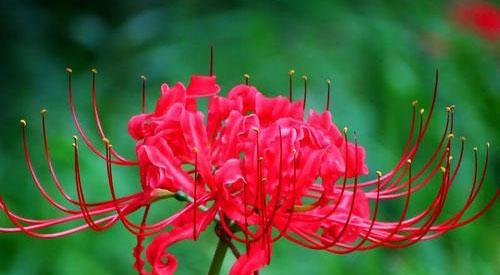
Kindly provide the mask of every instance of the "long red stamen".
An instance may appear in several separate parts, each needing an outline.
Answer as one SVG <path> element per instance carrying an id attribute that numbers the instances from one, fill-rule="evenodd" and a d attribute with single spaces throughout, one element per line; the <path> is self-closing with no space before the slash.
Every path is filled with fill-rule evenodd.
<path id="1" fill-rule="evenodd" d="M 142 86 L 142 93 L 141 91 L 142 99 L 142 113 L 146 113 L 146 80 L 147 80 L 146 76 L 142 75 L 141 74 Z"/>
<path id="2" fill-rule="evenodd" d="M 305 111 L 307 96 L 307 81 L 308 79 L 306 75 L 303 75 L 302 78 L 304 82 L 304 86 L 303 103 L 303 108 Z"/>
<path id="3" fill-rule="evenodd" d="M 69 202 L 74 205 L 79 205 L 78 201 L 72 198 L 68 194 L 65 190 L 58 178 L 56 174 L 53 166 L 49 148 L 47 135 L 46 132 L 46 116 L 47 110 L 42 108 L 41 112 L 42 132 L 44 148 L 46 161 L 50 171 L 51 177 L 61 195 Z M 102 201 L 104 202 L 90 203 L 86 204 L 91 207 L 100 206 L 108 206 L 112 204 L 112 201 Z M 138 194 L 134 195 L 130 195 L 117 200 L 121 203 L 131 199 Z"/>
<path id="4" fill-rule="evenodd" d="M 102 139 L 106 138 L 99 115 L 98 104 L 97 106 L 96 83 L 96 77 L 97 71 L 95 68 L 91 69 L 92 75 L 92 87 L 91 96 L 94 115 L 95 121 L 100 135 Z M 117 160 L 118 160 L 124 164 L 136 165 L 139 163 L 136 161 L 131 161 L 124 158 L 117 153 L 112 148 L 111 152 L 113 156 L 117 158 Z"/>
<path id="5" fill-rule="evenodd" d="M 286 209 L 289 209 L 289 213 L 286 222 L 285 226 L 283 229 L 279 229 L 279 235 L 272 239 L 273 243 L 274 242 L 280 239 L 284 236 L 287 235 L 287 231 L 289 227 L 292 220 L 292 217 L 294 213 L 294 206 L 296 198 L 296 176 L 297 168 L 296 161 L 297 163 L 296 153 L 297 153 L 295 149 L 294 148 L 292 152 L 293 154 L 293 162 L 292 187 L 291 191 L 292 193 L 291 198 L 289 201 L 289 205 L 286 205 L 286 200 L 284 205 L 282 206 Z"/>
<path id="6" fill-rule="evenodd" d="M 47 201 L 52 205 L 58 209 L 64 212 L 73 214 L 78 213 L 78 211 L 70 210 L 56 202 L 46 191 L 42 185 L 36 174 L 35 170 L 32 164 L 30 155 L 27 144 L 26 130 L 27 124 L 25 120 L 21 120 L 22 136 L 24 153 L 27 164 L 33 181 L 40 192 Z"/>
<path id="7" fill-rule="evenodd" d="M 213 70 L 214 54 L 214 49 L 212 45 L 210 48 L 210 62 L 209 75 L 212 76 L 213 76 Z"/>
<path id="8" fill-rule="evenodd" d="M 80 176 L 79 159 L 78 146 L 77 141 L 77 137 L 75 136 L 73 137 L 74 141 L 73 145 L 74 149 L 74 162 L 75 178 L 77 193 L 79 201 L 79 205 L 84 218 L 90 228 L 96 231 L 101 231 L 106 229 L 108 227 L 100 227 L 93 221 L 86 204 L 85 197 L 83 193 L 82 185 Z"/>
<path id="9" fill-rule="evenodd" d="M 197 214 L 198 202 L 197 204 L 198 197 L 197 193 L 198 179 L 198 149 L 196 148 L 194 149 L 195 157 L 195 161 L 194 166 L 195 164 L 194 183 L 194 189 L 193 202 L 194 206 L 193 215 L 193 238 L 196 242 L 197 238 L 196 226 L 197 224 Z"/>
<path id="10" fill-rule="evenodd" d="M 327 79 L 326 81 L 327 85 L 327 93 L 326 108 L 325 106 L 326 111 L 329 111 L 330 107 L 330 103 L 331 89 L 331 80 Z"/>
<path id="11" fill-rule="evenodd" d="M 292 102 L 293 102 L 293 76 L 295 72 L 294 70 L 290 70 L 288 73 L 289 77 L 289 101 Z"/>
<path id="12" fill-rule="evenodd" d="M 76 110 L 74 103 L 72 88 L 72 69 L 66 68 L 67 73 L 68 71 L 68 93 L 69 103 L 73 120 L 76 128 L 79 134 L 92 152 L 105 161 L 105 156 L 100 152 L 96 148 L 84 132 L 81 126 L 77 117 Z M 113 163 L 116 164 L 127 166 L 137 165 L 137 162 L 128 162 L 124 160 L 113 160 Z"/>

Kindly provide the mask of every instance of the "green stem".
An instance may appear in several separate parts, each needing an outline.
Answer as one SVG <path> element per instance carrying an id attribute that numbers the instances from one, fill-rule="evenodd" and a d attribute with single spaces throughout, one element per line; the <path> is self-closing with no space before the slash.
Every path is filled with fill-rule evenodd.
<path id="1" fill-rule="evenodd" d="M 219 275 L 228 247 L 227 242 L 226 242 L 221 238 L 220 237 L 212 260 L 208 274 L 209 275 Z"/>

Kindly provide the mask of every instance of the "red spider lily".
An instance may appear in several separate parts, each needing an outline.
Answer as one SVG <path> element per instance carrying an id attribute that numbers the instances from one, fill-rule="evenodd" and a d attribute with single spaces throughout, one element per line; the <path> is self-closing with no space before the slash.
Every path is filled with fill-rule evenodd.
<path id="1" fill-rule="evenodd" d="M 104 153 L 99 151 L 85 134 L 78 121 L 73 100 L 70 69 L 68 69 L 70 106 L 76 127 L 85 144 L 106 163 L 107 179 L 111 200 L 89 203 L 85 198 L 79 166 L 79 146 L 74 136 L 75 182 L 78 198 L 71 198 L 55 174 L 48 147 L 45 124 L 45 110 L 42 110 L 42 127 L 46 158 L 54 183 L 64 199 L 77 209 L 65 208 L 48 194 L 38 179 L 29 155 L 26 138 L 26 120 L 21 120 L 24 150 L 29 169 L 36 186 L 49 203 L 66 214 L 60 218 L 38 220 L 22 217 L 10 211 L 0 196 L 0 206 L 16 228 L 0 228 L 0 232 L 24 232 L 35 237 L 50 238 L 68 235 L 87 228 L 98 231 L 105 230 L 119 221 L 138 239 L 133 253 L 135 260 L 134 268 L 141 274 L 148 274 L 142 255 L 144 238 L 159 233 L 146 250 L 146 257 L 151 267 L 151 274 L 172 274 L 177 266 L 177 259 L 166 250 L 180 240 L 195 239 L 215 220 L 217 234 L 238 258 L 231 270 L 231 274 L 253 274 L 270 262 L 273 243 L 283 238 L 309 248 L 343 254 L 375 248 L 381 246 L 399 248 L 437 237 L 450 230 L 475 220 L 494 204 L 499 194 L 497 189 L 492 199 L 479 211 L 470 217 L 464 218 L 465 212 L 474 202 L 484 182 L 488 160 L 488 145 L 483 169 L 479 171 L 477 148 L 474 148 L 474 174 L 469 195 L 462 209 L 454 215 L 438 221 L 444 207 L 449 190 L 461 166 L 466 138 L 461 138 L 458 161 L 452 161 L 454 106 L 447 107 L 446 125 L 439 143 L 420 169 L 414 170 L 413 164 L 434 112 L 438 80 L 437 71 L 431 108 L 425 118 L 423 109 L 417 111 L 417 102 L 413 102 L 409 135 L 400 159 L 386 175 L 376 171 L 376 179 L 362 182 L 357 178 L 367 173 L 364 148 L 358 145 L 356 134 L 350 143 L 346 127 L 341 132 L 333 122 L 330 111 L 330 81 L 327 82 L 327 109 L 321 113 L 310 110 L 306 119 L 304 114 L 307 91 L 307 77 L 303 77 L 304 93 L 302 100 L 293 101 L 293 70 L 289 74 L 290 87 L 289 96 L 266 97 L 248 82 L 249 76 L 245 74 L 245 83 L 232 88 L 226 96 L 221 96 L 211 69 L 210 76 L 192 76 L 187 89 L 181 82 L 171 87 L 166 84 L 161 85 L 161 95 L 153 112 L 145 113 L 145 80 L 143 76 L 143 112 L 129 120 L 129 133 L 136 141 L 137 161 L 128 160 L 114 150 L 102 128 L 97 107 L 95 83 L 96 71 L 92 72 L 92 101 L 96 123 L 106 149 Z M 140 166 L 141 192 L 120 198 L 116 197 L 112 169 L 113 165 Z M 155 223 L 147 224 L 149 210 L 154 201 L 171 197 L 186 202 L 186 206 L 175 214 Z M 407 215 L 412 195 L 434 180 L 442 182 L 435 198 L 416 216 Z M 396 221 L 383 221 L 377 218 L 381 201 L 403 198 L 405 202 L 401 215 Z M 47 233 L 46 229 L 81 219 L 85 224 L 67 230 Z M 196 106 L 199 97 L 209 97 L 206 123 L 202 112 Z M 140 223 L 133 222 L 128 216 L 143 207 L 145 212 Z M 243 243 L 247 251 L 241 255 L 232 241 Z"/>
<path id="2" fill-rule="evenodd" d="M 500 38 L 500 9 L 493 4 L 489 3 L 480 3 L 460 4 L 455 7 L 454 12 L 455 19 L 457 23 L 465 27 L 470 28 L 479 35 L 488 40 L 493 42 Z"/>

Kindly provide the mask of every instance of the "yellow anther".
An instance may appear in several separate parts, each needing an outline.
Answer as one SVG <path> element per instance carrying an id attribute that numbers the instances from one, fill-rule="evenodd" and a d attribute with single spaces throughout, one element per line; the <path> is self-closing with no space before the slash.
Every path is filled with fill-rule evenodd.
<path id="1" fill-rule="evenodd" d="M 308 204 L 310 205 L 294 205 L 293 207 L 293 211 L 296 212 L 304 212 L 310 210 L 314 208 L 314 205 L 312 204 Z"/>
<path id="2" fill-rule="evenodd" d="M 250 79 L 250 75 L 246 73 L 242 75 L 244 76 L 243 77 L 246 79 Z"/>
<path id="3" fill-rule="evenodd" d="M 478 147 L 473 147 L 473 151 L 478 151 Z"/>
<path id="4" fill-rule="evenodd" d="M 446 168 L 444 167 L 440 167 L 441 172 L 444 173 L 446 172 Z"/>
<path id="5" fill-rule="evenodd" d="M 25 119 L 21 119 L 20 122 L 23 127 L 26 127 L 27 123 Z"/>
<path id="6" fill-rule="evenodd" d="M 416 106 L 418 104 L 418 100 L 413 100 L 412 102 L 412 106 Z"/>
<path id="7" fill-rule="evenodd" d="M 378 170 L 375 172 L 378 177 L 381 177 L 382 176 L 382 172 Z"/>
<path id="8" fill-rule="evenodd" d="M 464 140 L 465 142 L 466 138 L 465 136 L 461 136 L 460 138 L 463 142 Z"/>
<path id="9" fill-rule="evenodd" d="M 263 157 L 259 157 L 258 159 L 259 161 L 263 161 L 265 159 Z"/>
<path id="10" fill-rule="evenodd" d="M 97 73 L 97 69 L 96 68 L 92 68 L 91 71 L 92 73 L 96 74 Z"/>
<path id="11" fill-rule="evenodd" d="M 157 200 L 164 198 L 169 198 L 175 196 L 175 193 L 172 192 L 165 189 L 156 188 L 155 190 L 154 188 L 152 192 L 151 190 L 151 194 L 152 196 L 154 201 Z"/>
<path id="12" fill-rule="evenodd" d="M 408 159 L 407 162 L 409 164 L 411 164 L 412 163 L 412 159 Z"/>
<path id="13" fill-rule="evenodd" d="M 67 67 L 65 69 L 68 73 L 72 73 L 73 72 L 71 68 Z"/>
<path id="14" fill-rule="evenodd" d="M 252 127 L 252 130 L 258 133 L 259 132 L 260 132 L 259 128 L 255 127 Z"/>
<path id="15" fill-rule="evenodd" d="M 489 149 L 490 145 L 490 142 L 486 142 L 486 145 Z"/>
<path id="16" fill-rule="evenodd" d="M 109 139 L 105 138 L 102 138 L 102 141 L 106 144 L 108 145 L 110 143 Z"/>
<path id="17" fill-rule="evenodd" d="M 327 84 L 331 84 L 331 80 L 329 79 L 326 80 Z"/>
<path id="18" fill-rule="evenodd" d="M 291 70 L 288 72 L 289 76 L 292 76 L 295 72 L 295 70 L 291 69 L 293 70 Z"/>
<path id="19" fill-rule="evenodd" d="M 451 161 L 453 158 L 453 156 L 449 156 L 448 160 Z"/>
<path id="20" fill-rule="evenodd" d="M 199 149 L 197 147 L 193 147 L 193 149 L 194 153 L 198 154 L 199 153 Z"/>
<path id="21" fill-rule="evenodd" d="M 74 135 L 72 137 L 75 142 L 78 140 L 78 136 Z"/>
<path id="22" fill-rule="evenodd" d="M 76 149 L 77 148 L 77 144 L 76 143 L 72 143 L 72 146 Z"/>
<path id="23" fill-rule="evenodd" d="M 421 109 L 420 110 L 420 115 L 423 115 L 425 111 L 423 108 Z"/>
<path id="24" fill-rule="evenodd" d="M 143 80 L 147 80 L 147 77 L 144 75 L 142 75 L 139 77 Z"/>
<path id="25" fill-rule="evenodd" d="M 344 127 L 343 130 L 344 134 L 347 134 L 348 128 L 349 127 Z"/>
<path id="26" fill-rule="evenodd" d="M 48 111 L 45 109 L 41 109 L 40 114 L 42 115 L 46 115 L 44 114 Z"/>
<path id="27" fill-rule="evenodd" d="M 454 138 L 454 134 L 453 133 L 449 133 L 448 136 L 449 139 Z"/>
<path id="28" fill-rule="evenodd" d="M 303 80 L 307 81 L 307 79 L 308 79 L 306 75 L 303 75 L 302 78 Z"/>

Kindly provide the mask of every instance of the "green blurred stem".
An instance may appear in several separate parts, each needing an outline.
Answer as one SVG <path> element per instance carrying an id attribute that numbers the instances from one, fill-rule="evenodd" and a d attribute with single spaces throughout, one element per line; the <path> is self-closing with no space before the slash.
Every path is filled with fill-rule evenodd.
<path id="1" fill-rule="evenodd" d="M 228 245 L 227 242 L 222 239 L 224 238 L 219 238 L 219 239 L 210 267 L 208 274 L 209 275 L 219 275 L 222 265 L 223 262 L 228 249 Z"/>

